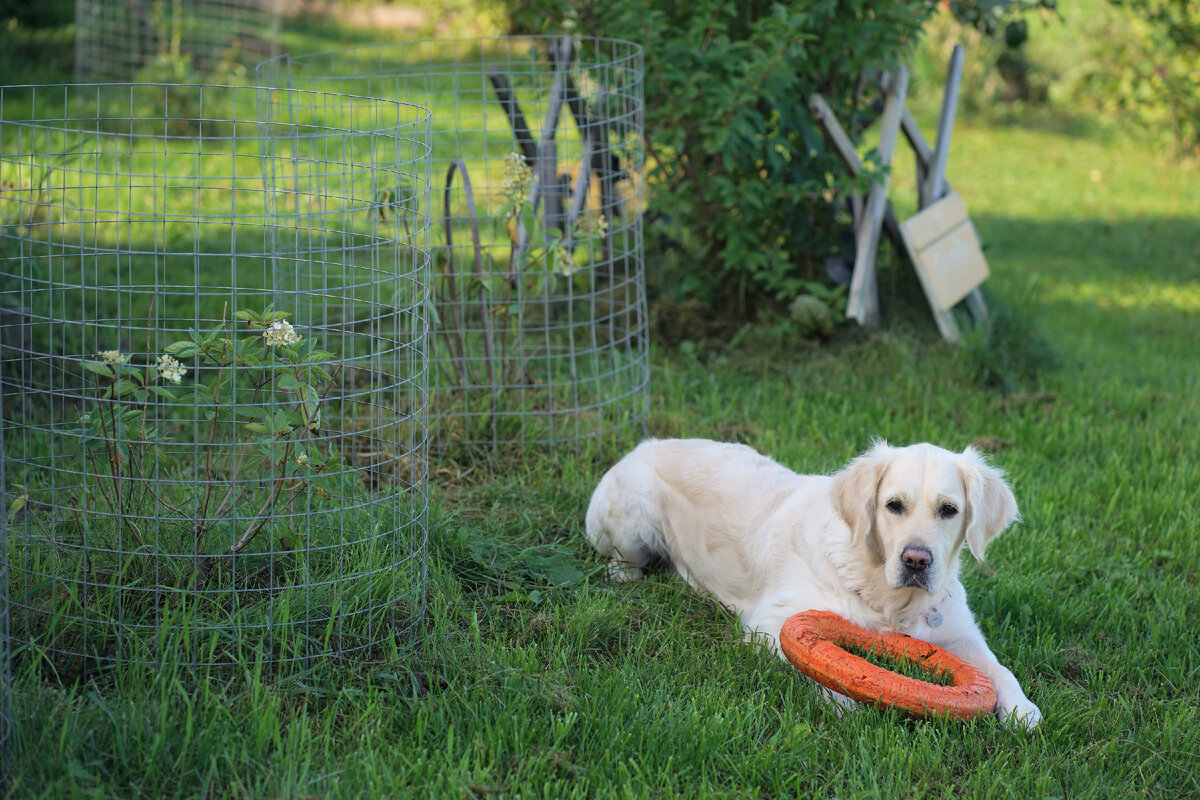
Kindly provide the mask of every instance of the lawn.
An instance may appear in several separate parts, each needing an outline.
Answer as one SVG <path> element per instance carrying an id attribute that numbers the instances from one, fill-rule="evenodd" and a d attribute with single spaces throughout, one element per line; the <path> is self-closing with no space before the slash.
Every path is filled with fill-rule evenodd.
<path id="1" fill-rule="evenodd" d="M 990 574 L 966 564 L 964 581 L 987 641 L 1046 715 L 1035 733 L 1013 732 L 988 719 L 969 724 L 912 721 L 870 710 L 838 718 L 788 665 L 743 642 L 734 617 L 663 573 L 629 585 L 610 585 L 580 537 L 584 510 L 594 483 L 619 453 L 437 462 L 431 492 L 428 612 L 424 636 L 404 649 L 273 676 L 253 663 L 236 672 L 130 667 L 89 682 L 58 681 L 30 655 L 18 653 L 14 690 L 16 752 L 6 779 L 13 797 L 1099 797 L 1200 795 L 1200 614 L 1194 508 L 1200 469 L 1200 379 L 1194 348 L 1200 329 L 1200 173 L 1148 142 L 1041 113 L 959 123 L 949 173 L 976 220 L 993 273 L 987 288 L 1001 324 L 1000 348 L 943 346 L 914 293 L 911 273 L 892 264 L 881 275 L 885 328 L 873 335 L 844 329 L 829 343 L 812 343 L 769 323 L 745 330 L 731 342 L 694 341 L 654 351 L 649 434 L 744 440 L 799 471 L 831 472 L 880 435 L 896 443 L 928 440 L 954 449 L 977 442 L 1009 473 L 1024 519 L 989 549 Z M 894 195 L 905 192 L 907 158 L 899 160 Z"/>

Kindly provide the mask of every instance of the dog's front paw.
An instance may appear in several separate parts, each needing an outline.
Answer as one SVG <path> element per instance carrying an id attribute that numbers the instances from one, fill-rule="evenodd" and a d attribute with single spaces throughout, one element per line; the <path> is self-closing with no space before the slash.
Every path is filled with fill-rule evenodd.
<path id="1" fill-rule="evenodd" d="M 614 559 L 609 562 L 607 570 L 607 574 L 610 581 L 622 583 L 639 580 L 644 576 L 643 570 L 624 561 Z"/>
<path id="2" fill-rule="evenodd" d="M 1002 722 L 1011 728 L 1020 728 L 1031 731 L 1040 723 L 1042 716 L 1040 709 L 1026 698 L 1022 697 L 1018 700 L 1009 702 L 999 701 L 997 708 L 997 714 Z"/>

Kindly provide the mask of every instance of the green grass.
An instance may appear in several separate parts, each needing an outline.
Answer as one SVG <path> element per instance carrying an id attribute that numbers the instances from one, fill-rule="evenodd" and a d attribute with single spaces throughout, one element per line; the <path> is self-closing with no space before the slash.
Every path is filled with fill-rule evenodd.
<path id="1" fill-rule="evenodd" d="M 939 686 L 954 686 L 954 676 L 950 671 L 932 666 L 927 668 L 917 657 L 910 657 L 907 652 L 901 657 L 872 646 L 861 646 L 846 641 L 838 644 L 848 653 L 865 661 L 869 664 L 886 669 L 903 677 L 922 681 Z"/>
<path id="2" fill-rule="evenodd" d="M 971 604 L 991 645 L 1046 715 L 1034 734 L 1013 733 L 990 720 L 913 722 L 871 709 L 838 718 L 789 665 L 744 643 L 734 617 L 664 573 L 630 585 L 610 585 L 580 537 L 589 492 L 614 455 L 435 463 L 426 636 L 407 651 L 325 662 L 276 676 L 253 664 L 237 672 L 195 670 L 171 660 L 152 669 L 131 667 L 85 682 L 58 678 L 34 652 L 16 653 L 16 752 L 7 774 L 13 797 L 1112 797 L 1200 795 L 1200 598 L 1193 500 L 1200 480 L 1199 253 L 1200 176 L 1137 141 L 966 122 L 957 129 L 950 170 L 987 246 L 992 302 L 1012 313 L 1009 362 L 993 359 L 990 370 L 1010 383 L 988 385 L 988 349 L 942 346 L 903 268 L 883 271 L 884 332 L 844 331 L 827 346 L 789 339 L 766 327 L 748 331 L 735 346 L 705 343 L 655 355 L 650 433 L 745 440 L 799 471 L 834 471 L 878 434 L 897 442 L 929 440 L 955 449 L 979 441 L 1008 472 L 1025 519 L 988 551 L 994 574 L 964 569 Z M 1020 348 L 1037 336 L 1058 362 L 1050 371 L 1044 353 Z"/>

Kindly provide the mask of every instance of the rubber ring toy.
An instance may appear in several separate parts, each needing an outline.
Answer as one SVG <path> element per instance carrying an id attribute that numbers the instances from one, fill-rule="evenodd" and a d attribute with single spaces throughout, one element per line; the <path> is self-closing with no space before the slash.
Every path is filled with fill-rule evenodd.
<path id="1" fill-rule="evenodd" d="M 941 647 L 900 633 L 871 631 L 856 625 L 836 614 L 825 611 L 806 611 L 788 618 L 780 633 L 780 644 L 787 659 L 808 677 L 834 691 L 875 707 L 897 709 L 917 718 L 941 716 L 958 719 L 969 719 L 993 713 L 998 698 L 991 681 L 975 667 Z M 904 676 L 873 664 L 843 649 L 846 644 L 913 663 L 928 673 L 945 672 L 950 676 L 953 685 L 945 686 Z"/>

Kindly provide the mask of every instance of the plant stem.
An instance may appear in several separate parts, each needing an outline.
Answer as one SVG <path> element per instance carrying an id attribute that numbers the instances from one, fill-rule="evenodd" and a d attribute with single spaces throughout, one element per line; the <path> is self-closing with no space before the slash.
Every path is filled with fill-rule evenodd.
<path id="1" fill-rule="evenodd" d="M 111 436 L 108 431 L 102 406 L 103 400 L 100 391 L 99 378 L 95 382 L 97 401 L 97 415 L 100 419 L 101 431 L 109 464 L 110 478 L 112 482 L 115 501 L 114 506 L 117 510 L 117 531 L 119 539 L 124 527 L 128 527 L 136 547 L 141 548 L 144 543 L 136 526 L 126 519 L 125 499 L 122 490 L 120 458 L 115 446 L 116 428 L 116 409 L 120 404 L 114 402 L 113 413 L 113 427 Z"/>

